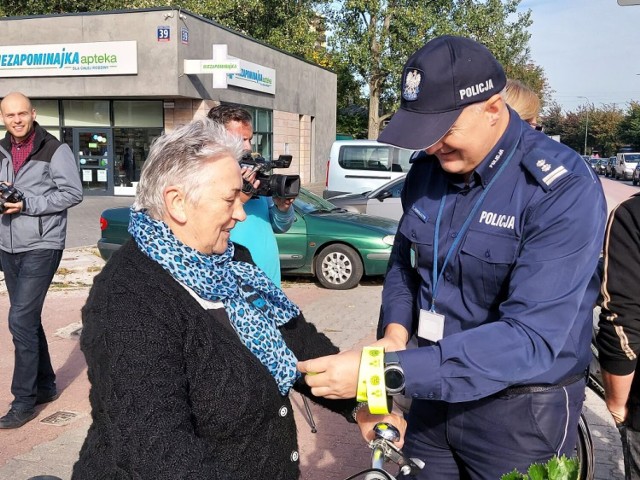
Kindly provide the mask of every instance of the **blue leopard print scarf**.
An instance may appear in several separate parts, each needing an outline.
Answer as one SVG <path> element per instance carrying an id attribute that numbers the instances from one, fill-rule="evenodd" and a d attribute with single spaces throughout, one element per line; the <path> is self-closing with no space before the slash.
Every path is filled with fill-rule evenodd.
<path id="1" fill-rule="evenodd" d="M 229 317 L 231 324 L 244 344 L 269 371 L 276 381 L 281 394 L 286 396 L 299 375 L 296 369 L 296 357 L 286 344 L 278 328 L 300 313 L 298 307 L 258 268 L 248 263 L 233 261 L 234 245 L 230 241 L 224 254 L 203 254 L 181 242 L 164 222 L 152 219 L 143 211 L 134 211 L 132 207 L 128 229 L 141 251 L 154 261 L 158 263 L 178 281 L 192 289 L 203 299 L 222 302 Z"/>

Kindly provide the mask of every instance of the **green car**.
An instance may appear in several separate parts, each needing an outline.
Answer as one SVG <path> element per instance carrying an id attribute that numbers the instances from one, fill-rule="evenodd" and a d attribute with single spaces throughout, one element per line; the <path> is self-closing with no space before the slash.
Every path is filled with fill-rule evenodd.
<path id="1" fill-rule="evenodd" d="M 282 275 L 314 275 L 324 287 L 332 289 L 349 289 L 357 286 L 363 275 L 373 276 L 385 273 L 398 223 L 394 220 L 348 212 L 317 196 L 302 187 L 300 194 L 293 203 L 296 219 L 288 232 L 276 235 L 280 256 Z M 98 248 L 102 257 L 106 260 L 130 237 L 127 231 L 129 216 L 129 208 L 112 208 L 103 211 L 100 220 L 102 237 L 98 242 Z"/>

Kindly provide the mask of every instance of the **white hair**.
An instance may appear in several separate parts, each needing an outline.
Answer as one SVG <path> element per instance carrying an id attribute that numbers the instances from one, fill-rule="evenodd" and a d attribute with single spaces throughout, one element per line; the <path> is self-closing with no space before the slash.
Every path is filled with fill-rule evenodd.
<path id="1" fill-rule="evenodd" d="M 196 206 L 201 196 L 202 178 L 202 168 L 210 162 L 227 156 L 239 160 L 242 154 L 242 139 L 227 132 L 223 126 L 206 118 L 194 121 L 156 139 L 151 146 L 149 154 L 143 166 L 133 206 L 135 210 L 145 210 L 154 219 L 162 219 L 165 213 L 164 192 L 170 185 L 180 185 L 184 191 L 186 200 Z"/>

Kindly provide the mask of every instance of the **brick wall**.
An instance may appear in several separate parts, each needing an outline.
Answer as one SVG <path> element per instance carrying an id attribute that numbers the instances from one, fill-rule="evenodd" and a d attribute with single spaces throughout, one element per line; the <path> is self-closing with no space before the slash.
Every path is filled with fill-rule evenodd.
<path id="1" fill-rule="evenodd" d="M 283 174 L 299 174 L 301 178 L 301 183 L 304 184 L 311 182 L 311 117 L 307 115 L 300 115 L 296 113 L 277 111 L 273 111 L 273 148 L 274 158 L 276 158 L 281 154 L 291 154 L 293 157 L 290 168 L 286 171 L 282 171 Z"/>
<path id="2" fill-rule="evenodd" d="M 193 119 L 197 119 L 205 117 L 210 109 L 221 102 L 211 100 L 176 99 L 172 101 L 175 107 L 171 108 L 164 108 L 165 119 L 164 126 L 166 132 L 170 132 L 179 127 L 188 123 Z"/>

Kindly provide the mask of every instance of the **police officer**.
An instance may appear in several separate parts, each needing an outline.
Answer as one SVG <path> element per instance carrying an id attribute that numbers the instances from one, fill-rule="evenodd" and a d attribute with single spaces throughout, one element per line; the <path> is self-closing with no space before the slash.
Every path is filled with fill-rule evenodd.
<path id="1" fill-rule="evenodd" d="M 592 310 L 598 291 L 596 265 L 602 241 L 606 212 L 604 196 L 598 179 L 577 153 L 530 127 L 507 106 L 500 93 L 507 81 L 502 67 L 484 46 L 465 37 L 441 36 L 429 42 L 410 57 L 403 70 L 401 106 L 378 140 L 421 153 L 416 154 L 404 185 L 402 217 L 382 295 L 384 338 L 378 342 L 386 348 L 384 358 L 387 393 L 404 393 L 412 398 L 404 451 L 429 465 L 415 479 L 497 478 L 515 468 L 524 472 L 532 462 L 544 462 L 556 454 L 572 455 L 584 396 L 585 371 L 589 363 Z M 305 378 L 315 394 L 335 398 L 355 395 L 360 353 L 352 351 L 299 363 L 300 371 L 317 373 Z M 419 348 L 403 350 L 412 334 L 417 334 Z"/>

